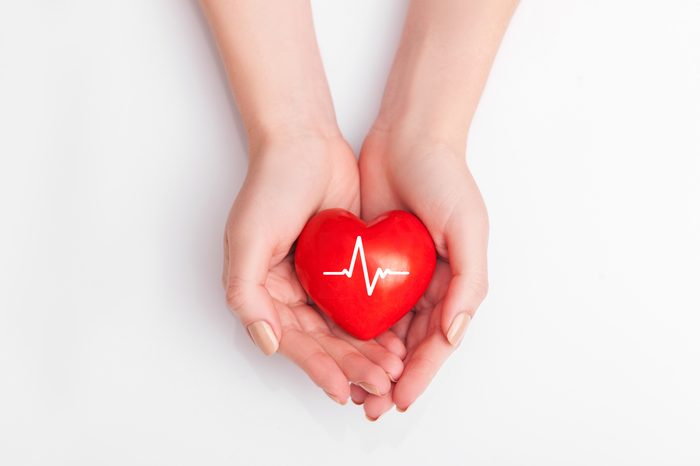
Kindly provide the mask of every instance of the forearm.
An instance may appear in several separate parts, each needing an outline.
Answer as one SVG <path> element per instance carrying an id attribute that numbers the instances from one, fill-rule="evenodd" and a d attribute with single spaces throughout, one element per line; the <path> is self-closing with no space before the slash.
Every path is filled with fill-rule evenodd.
<path id="1" fill-rule="evenodd" d="M 333 107 L 314 32 L 310 5 L 308 0 L 286 0 L 282 2 L 271 2 L 255 0 L 200 0 L 211 26 L 225 66 L 230 84 L 245 125 L 251 146 L 273 133 L 300 136 L 320 134 L 334 136 L 337 131 Z"/>
<path id="2" fill-rule="evenodd" d="M 462 150 L 466 142 L 467 132 L 499 45 L 518 0 L 413 0 L 410 5 L 399 49 L 388 80 L 379 116 L 374 126 L 374 130 L 415 132 Z"/>

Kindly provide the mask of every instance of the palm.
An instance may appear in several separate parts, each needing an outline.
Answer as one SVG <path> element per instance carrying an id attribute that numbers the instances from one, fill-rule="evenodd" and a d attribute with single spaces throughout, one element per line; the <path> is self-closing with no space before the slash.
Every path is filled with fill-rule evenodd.
<path id="1" fill-rule="evenodd" d="M 387 393 L 390 388 L 387 372 L 397 379 L 404 368 L 398 356 L 388 350 L 387 346 L 397 346 L 398 340 L 393 342 L 385 335 L 379 339 L 383 344 L 373 340 L 364 342 L 354 339 L 330 321 L 307 301 L 307 296 L 296 277 L 291 254 L 270 270 L 266 280 L 265 287 L 272 298 L 279 317 L 282 329 L 282 337 L 281 346 L 282 352 L 304 367 L 307 373 L 323 387 L 331 386 L 330 393 L 337 394 L 343 392 L 343 386 L 333 384 L 362 383 L 376 388 L 382 393 Z"/>

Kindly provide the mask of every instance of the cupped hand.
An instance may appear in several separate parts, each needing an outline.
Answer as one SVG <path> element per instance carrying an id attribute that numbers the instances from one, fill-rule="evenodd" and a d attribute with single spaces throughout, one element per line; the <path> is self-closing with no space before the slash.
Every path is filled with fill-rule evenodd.
<path id="1" fill-rule="evenodd" d="M 368 418 L 376 419 L 395 404 L 399 411 L 407 409 L 426 388 L 442 364 L 459 343 L 471 319 L 487 292 L 487 263 L 488 217 L 480 192 L 467 166 L 463 153 L 449 144 L 428 140 L 421 140 L 409 132 L 393 132 L 373 130 L 366 139 L 360 156 L 361 202 L 362 217 L 367 221 L 388 210 L 401 209 L 412 212 L 422 220 L 433 238 L 439 258 L 433 278 L 426 292 L 413 309 L 391 329 L 405 342 L 407 354 L 404 360 L 404 371 L 390 393 L 381 396 L 371 395 L 352 389 L 353 402 L 363 403 Z"/>
<path id="2" fill-rule="evenodd" d="M 325 208 L 340 207 L 358 213 L 360 208 L 358 167 L 351 150 L 342 137 L 269 137 L 252 147 L 248 174 L 230 212 L 225 231 L 225 259 L 223 281 L 229 306 L 240 319 L 257 346 L 268 356 L 278 350 L 302 368 L 315 383 L 337 402 L 344 404 L 350 394 L 350 387 L 380 396 L 390 392 L 391 379 L 397 379 L 404 369 L 401 359 L 405 352 L 403 342 L 391 331 L 372 341 L 363 342 L 352 338 L 337 328 L 308 303 L 306 295 L 295 275 L 291 253 L 292 245 L 307 221 L 314 213 Z"/>

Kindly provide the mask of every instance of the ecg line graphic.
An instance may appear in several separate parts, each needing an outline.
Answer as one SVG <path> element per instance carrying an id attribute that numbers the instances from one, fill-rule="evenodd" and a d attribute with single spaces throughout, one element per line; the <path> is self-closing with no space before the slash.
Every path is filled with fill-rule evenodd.
<path id="1" fill-rule="evenodd" d="M 376 271 L 371 282 L 370 282 L 367 264 L 366 260 L 361 236 L 357 235 L 356 241 L 349 267 L 340 271 L 329 271 L 323 272 L 323 275 L 339 276 L 344 274 L 347 278 L 351 278 L 354 270 L 357 257 L 359 252 L 367 292 L 367 296 L 371 296 L 379 278 L 383 279 L 390 275 L 409 275 L 409 271 L 394 271 L 388 268 L 383 270 L 380 266 Z"/>

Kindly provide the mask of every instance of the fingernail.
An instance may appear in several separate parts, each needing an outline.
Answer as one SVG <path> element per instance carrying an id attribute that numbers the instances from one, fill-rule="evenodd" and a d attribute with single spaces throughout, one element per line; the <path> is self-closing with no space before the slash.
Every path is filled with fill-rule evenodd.
<path id="1" fill-rule="evenodd" d="M 370 415 L 365 414 L 366 419 L 370 421 L 370 422 L 374 422 L 378 420 L 380 418 L 378 417 L 374 418 L 369 416 Z"/>
<path id="2" fill-rule="evenodd" d="M 461 340 L 470 322 L 471 318 L 466 312 L 461 312 L 454 318 L 448 330 L 447 335 L 447 339 L 452 346 L 456 346 Z"/>
<path id="3" fill-rule="evenodd" d="M 276 352 L 279 346 L 279 343 L 271 326 L 266 321 L 258 321 L 251 324 L 247 328 L 249 333 L 254 342 L 262 351 L 266 355 L 270 355 Z"/>
<path id="4" fill-rule="evenodd" d="M 346 403 L 341 400 L 341 399 L 330 393 L 324 390 L 324 393 L 330 398 L 334 401 L 341 405 L 343 405 Z"/>
<path id="5" fill-rule="evenodd" d="M 381 393 L 377 387 L 371 384 L 363 382 L 358 382 L 356 385 L 360 386 L 362 389 L 369 393 L 379 396 L 381 396 Z"/>
<path id="6" fill-rule="evenodd" d="M 396 411 L 400 413 L 405 413 L 410 406 L 411 405 L 409 405 L 404 408 L 399 408 L 401 407 L 396 406 Z"/>

